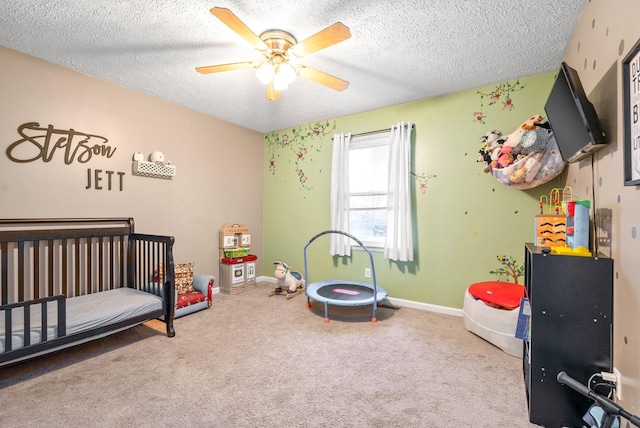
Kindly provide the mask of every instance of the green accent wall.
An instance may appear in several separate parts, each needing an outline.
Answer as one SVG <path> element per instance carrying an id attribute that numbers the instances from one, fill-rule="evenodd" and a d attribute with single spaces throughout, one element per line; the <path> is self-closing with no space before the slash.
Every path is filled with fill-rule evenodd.
<path id="1" fill-rule="evenodd" d="M 544 106 L 556 73 L 548 73 L 353 115 L 329 119 L 275 132 L 265 135 L 264 220 L 264 259 L 265 275 L 274 276 L 269 267 L 272 261 L 283 261 L 304 274 L 303 248 L 311 238 L 330 228 L 330 177 L 333 134 L 342 132 L 355 134 L 389 127 L 400 121 L 414 123 L 413 164 L 414 259 L 413 263 L 399 263 L 383 259 L 381 251 L 373 253 L 378 284 L 386 288 L 390 297 L 454 308 L 462 308 L 464 292 L 471 283 L 495 279 L 489 272 L 499 267 L 498 254 L 508 255 L 523 263 L 524 243 L 533 241 L 533 226 L 540 196 L 561 185 L 564 173 L 547 184 L 525 191 L 506 187 L 483 171 L 484 165 L 477 162 L 481 136 L 494 129 L 508 135 L 534 114 L 545 115 Z M 350 258 L 329 256 L 329 234 L 313 242 L 308 249 L 308 269 L 311 282 L 328 278 L 364 280 L 364 268 L 369 266 L 367 253 L 355 250 Z"/>

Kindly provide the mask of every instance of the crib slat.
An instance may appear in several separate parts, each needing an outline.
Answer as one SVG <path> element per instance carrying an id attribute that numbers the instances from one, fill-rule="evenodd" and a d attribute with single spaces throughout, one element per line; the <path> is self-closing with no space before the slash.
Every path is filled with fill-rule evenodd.
<path id="1" fill-rule="evenodd" d="M 111 263 L 111 277 L 115 287 L 122 287 L 123 285 L 122 281 L 120 281 L 120 271 L 122 270 L 122 266 L 119 262 L 120 256 L 120 243 L 123 237 L 115 237 L 112 242 Z"/>
<path id="2" fill-rule="evenodd" d="M 7 352 L 12 350 L 12 338 L 11 334 L 12 330 L 12 324 L 11 309 L 9 308 L 4 311 L 5 313 L 5 351 L 8 351 Z"/>
<path id="3" fill-rule="evenodd" d="M 158 252 L 158 242 L 150 242 L 150 248 L 148 269 L 145 273 L 144 281 L 148 281 L 151 276 L 153 276 L 153 272 L 157 267 L 156 260 Z"/>
<path id="4" fill-rule="evenodd" d="M 64 286 L 63 293 L 65 296 L 70 297 L 71 295 L 69 287 L 68 274 L 68 255 L 67 238 L 62 238 L 62 244 L 61 248 L 62 256 L 61 254 L 62 266 L 62 276 L 61 278 L 63 288 Z"/>
<path id="5" fill-rule="evenodd" d="M 147 246 L 146 261 L 142 278 L 143 283 L 148 280 L 149 276 L 149 272 L 153 270 L 154 257 L 155 247 L 155 243 L 150 241 Z"/>
<path id="6" fill-rule="evenodd" d="M 155 270 L 159 268 L 159 266 L 158 266 L 161 253 L 161 244 L 157 242 L 153 242 L 153 251 L 151 257 L 150 269 L 148 273 L 147 274 L 147 278 L 152 277 Z M 158 281 L 154 281 L 154 283 L 156 282 Z"/>
<path id="7" fill-rule="evenodd" d="M 86 253 L 87 261 L 85 265 L 87 269 L 86 280 L 88 290 L 93 290 L 93 260 L 92 256 L 93 252 L 93 238 L 87 238 L 86 249 Z M 98 288 L 98 292 L 103 291 Z"/>
<path id="8" fill-rule="evenodd" d="M 134 251 L 136 252 L 135 257 L 136 255 L 136 260 L 135 262 L 137 267 L 135 283 L 138 284 L 140 283 L 141 279 L 143 263 L 143 248 L 144 243 L 136 241 L 134 245 L 135 245 L 136 249 Z"/>
<path id="9" fill-rule="evenodd" d="M 122 236 L 119 242 L 119 260 L 120 264 L 119 273 L 119 281 L 120 285 L 125 283 L 125 279 L 124 275 L 126 270 L 126 262 L 124 257 L 124 253 L 125 245 L 124 247 L 125 240 Z"/>
<path id="10" fill-rule="evenodd" d="M 47 263 L 48 269 L 47 276 L 47 280 L 48 296 L 54 295 L 54 242 L 52 238 L 47 241 Z"/>
<path id="11" fill-rule="evenodd" d="M 112 290 L 115 286 L 114 275 L 114 264 L 115 256 L 114 237 L 110 235 L 109 240 L 109 273 L 110 287 Z"/>
<path id="12" fill-rule="evenodd" d="M 74 277 L 75 289 L 74 296 L 77 296 L 81 294 L 81 290 L 80 287 L 81 283 L 80 278 L 80 238 L 74 238 L 74 246 L 75 258 L 73 264 Z M 91 290 L 87 290 L 87 294 L 89 294 Z"/>
<path id="13" fill-rule="evenodd" d="M 8 243 L 3 241 L 0 245 L 0 251 L 1 255 L 0 259 L 1 267 L 0 277 L 1 283 L 1 304 L 4 305 L 8 303 Z"/>
<path id="14" fill-rule="evenodd" d="M 24 327 L 23 344 L 24 347 L 30 346 L 31 342 L 30 331 L 31 333 L 31 318 L 30 313 L 31 305 L 26 305 L 23 309 L 23 314 L 24 318 L 23 323 Z"/>
<path id="15" fill-rule="evenodd" d="M 140 250 L 140 266 L 138 278 L 138 284 L 141 284 L 143 280 L 145 271 L 146 271 L 147 267 L 147 262 L 148 264 L 147 258 L 149 243 L 150 242 L 143 242 L 139 244 Z"/>
<path id="16" fill-rule="evenodd" d="M 66 336 L 66 304 L 65 299 L 59 299 L 58 302 L 58 337 L 62 337 Z"/>
<path id="17" fill-rule="evenodd" d="M 98 256 L 99 263 L 98 266 L 99 290 L 105 290 L 104 285 L 104 258 L 103 260 L 104 252 L 104 237 L 101 236 L 99 239 Z"/>
<path id="18" fill-rule="evenodd" d="M 18 284 L 24 284 L 24 248 L 25 250 L 24 242 L 20 241 L 18 244 Z M 24 289 L 25 287 L 18 287 L 18 301 L 24 301 L 24 294 L 25 296 Z"/>
<path id="19" fill-rule="evenodd" d="M 123 238 L 119 237 L 114 243 L 114 255 L 113 262 L 115 266 L 117 263 L 117 269 L 114 270 L 114 279 L 119 285 L 121 287 L 123 283 L 120 279 L 122 270 L 121 257 L 121 243 Z"/>
<path id="20" fill-rule="evenodd" d="M 45 341 L 48 340 L 47 328 L 48 324 L 47 325 L 48 318 L 47 320 L 48 308 L 48 302 L 49 301 L 45 300 L 42 305 L 41 316 L 41 341 Z"/>
<path id="21" fill-rule="evenodd" d="M 40 280 L 40 240 L 33 240 L 33 262 L 32 267 L 34 278 L 34 284 L 33 288 L 34 292 L 33 299 L 40 299 L 40 286 L 39 288 Z"/>
<path id="22" fill-rule="evenodd" d="M 153 251 L 151 256 L 152 260 L 151 265 L 151 269 L 149 273 L 150 276 L 153 276 L 154 271 L 157 269 L 159 274 L 160 269 L 159 265 L 161 262 L 161 244 L 156 242 L 153 245 Z M 154 292 L 157 292 L 160 285 L 160 281 L 153 280 L 154 288 Z"/>

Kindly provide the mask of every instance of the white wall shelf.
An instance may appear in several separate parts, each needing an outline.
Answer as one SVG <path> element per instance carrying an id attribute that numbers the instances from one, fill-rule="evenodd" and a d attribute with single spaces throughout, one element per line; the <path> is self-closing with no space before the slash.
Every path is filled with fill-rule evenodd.
<path id="1" fill-rule="evenodd" d="M 134 160 L 132 174 L 134 175 L 155 178 L 171 179 L 176 176 L 176 167 L 172 165 L 165 165 L 152 162 L 138 160 Z"/>

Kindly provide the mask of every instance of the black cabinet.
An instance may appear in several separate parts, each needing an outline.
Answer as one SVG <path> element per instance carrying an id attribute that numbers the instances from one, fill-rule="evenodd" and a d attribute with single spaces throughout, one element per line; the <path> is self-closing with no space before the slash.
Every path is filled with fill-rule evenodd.
<path id="1" fill-rule="evenodd" d="M 582 426 L 582 417 L 593 402 L 564 385 L 559 384 L 555 378 L 561 370 L 586 386 L 592 374 L 603 371 L 612 372 L 613 288 L 613 260 L 605 257 L 591 257 L 545 254 L 532 244 L 525 244 L 525 285 L 531 305 L 530 336 L 523 346 L 523 367 L 530 421 L 548 428 Z"/>

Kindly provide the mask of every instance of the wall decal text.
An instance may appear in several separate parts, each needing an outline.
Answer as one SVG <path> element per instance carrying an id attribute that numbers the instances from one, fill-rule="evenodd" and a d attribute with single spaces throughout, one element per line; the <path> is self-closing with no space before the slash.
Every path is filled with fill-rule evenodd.
<path id="1" fill-rule="evenodd" d="M 6 156 L 12 161 L 18 163 L 28 163 L 40 160 L 46 163 L 51 161 L 57 153 L 62 155 L 65 164 L 70 165 L 75 162 L 82 164 L 90 161 L 94 157 L 99 156 L 109 159 L 115 154 L 117 148 L 107 145 L 108 139 L 102 136 L 80 132 L 73 129 L 66 130 L 54 128 L 53 124 L 42 128 L 38 122 L 28 122 L 18 126 L 17 131 L 21 138 L 10 144 L 6 150 Z M 88 168 L 87 173 L 87 184 L 85 189 L 106 190 L 113 190 L 117 185 L 122 192 L 125 172 L 118 172 L 107 170 Z"/>
<path id="2" fill-rule="evenodd" d="M 41 160 L 45 162 L 50 162 L 58 149 L 64 152 L 64 164 L 69 165 L 76 161 L 80 163 L 85 163 L 89 161 L 95 156 L 102 156 L 111 159 L 117 148 L 106 145 L 108 139 L 98 135 L 83 133 L 71 129 L 67 130 L 55 129 L 52 124 L 42 128 L 38 122 L 29 122 L 18 126 L 18 133 L 22 138 L 12 143 L 6 150 L 6 154 L 9 159 L 18 163 L 26 163 Z"/>
<path id="3" fill-rule="evenodd" d="M 85 189 L 92 189 L 92 176 L 95 190 L 102 190 L 103 188 L 101 184 L 100 184 L 104 177 L 102 173 L 106 174 L 107 190 L 112 190 L 112 177 L 114 173 L 117 174 L 119 183 L 119 190 L 123 192 L 123 177 L 125 174 L 124 172 L 104 171 L 100 169 L 93 170 L 93 175 L 90 167 L 87 171 L 87 185 Z"/>

